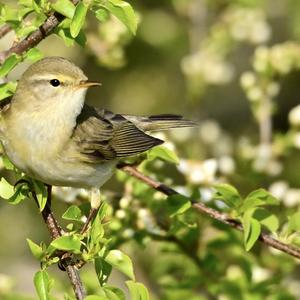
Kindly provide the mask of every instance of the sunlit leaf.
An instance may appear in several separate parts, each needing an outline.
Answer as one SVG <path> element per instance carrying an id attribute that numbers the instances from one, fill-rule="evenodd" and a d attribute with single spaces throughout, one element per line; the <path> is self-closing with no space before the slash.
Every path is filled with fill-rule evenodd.
<path id="1" fill-rule="evenodd" d="M 64 16 L 70 19 L 72 19 L 74 15 L 75 11 L 75 5 L 69 0 L 58 0 L 51 4 L 52 9 L 53 9 Z"/>
<path id="2" fill-rule="evenodd" d="M 13 186 L 4 179 L 6 178 L 1 178 L 0 183 L 0 197 L 1 197 L 7 200 L 11 198 L 15 193 L 15 190 Z"/>
<path id="3" fill-rule="evenodd" d="M 69 207 L 68 208 L 64 214 L 63 214 L 62 218 L 67 219 L 65 220 L 81 221 L 82 215 L 82 213 L 79 207 L 74 205 L 73 205 Z"/>
<path id="4" fill-rule="evenodd" d="M 17 33 L 18 38 L 23 38 L 27 36 L 31 33 L 35 31 L 38 27 L 33 25 L 29 25 L 29 26 L 22 27 L 16 30 L 16 35 Z"/>
<path id="5" fill-rule="evenodd" d="M 239 207 L 237 206 L 241 203 L 242 199 L 239 193 L 236 189 L 236 188 L 228 184 L 219 184 L 214 186 L 215 190 L 216 188 L 216 198 L 221 200 L 225 202 L 229 207 L 234 208 Z"/>
<path id="6" fill-rule="evenodd" d="M 44 56 L 42 52 L 37 48 L 31 48 L 26 54 L 26 58 L 27 58 L 33 62 L 40 60 Z"/>
<path id="7" fill-rule="evenodd" d="M 75 12 L 70 25 L 70 31 L 71 35 L 73 38 L 77 37 L 85 21 L 86 16 L 88 9 L 88 5 L 87 5 L 82 2 L 80 2 L 76 7 Z"/>
<path id="8" fill-rule="evenodd" d="M 147 152 L 147 155 L 148 159 L 153 160 L 151 159 L 159 158 L 166 161 L 177 164 L 179 163 L 179 159 L 175 153 L 175 152 L 169 149 L 164 146 L 156 146 Z"/>
<path id="9" fill-rule="evenodd" d="M 104 286 L 103 288 L 105 292 L 108 299 L 113 300 L 126 300 L 124 292 L 120 289 L 115 287 L 109 286 Z"/>
<path id="10" fill-rule="evenodd" d="M 40 271 L 38 271 L 34 276 L 34 283 L 36 290 L 37 293 L 40 300 L 50 300 L 50 294 L 49 296 L 50 288 L 50 278 L 47 272 L 42 270 Z"/>
<path id="11" fill-rule="evenodd" d="M 250 213 L 251 212 L 244 214 L 243 219 L 242 217 L 242 222 L 244 230 L 244 243 L 246 251 L 248 251 L 252 248 L 259 237 L 259 236 L 261 232 L 261 226 L 259 222 L 260 221 L 258 221 L 252 217 L 252 212 Z"/>
<path id="12" fill-rule="evenodd" d="M 47 191 L 45 185 L 41 182 L 36 180 L 32 180 L 33 185 L 36 197 L 36 199 L 38 203 L 40 211 L 43 211 L 47 202 Z"/>
<path id="13" fill-rule="evenodd" d="M 131 300 L 149 300 L 149 294 L 146 288 L 142 283 L 131 281 L 126 281 L 126 284 L 129 290 L 131 298 Z"/>
<path id="14" fill-rule="evenodd" d="M 108 20 L 109 18 L 109 14 L 107 9 L 101 8 L 99 9 L 98 9 L 94 12 L 96 17 L 100 22 L 104 22 Z"/>
<path id="15" fill-rule="evenodd" d="M 0 77 L 4 77 L 19 63 L 22 59 L 21 57 L 15 54 L 12 54 L 5 60 L 0 69 Z"/>
<path id="16" fill-rule="evenodd" d="M 7 156 L 2 156 L 2 161 L 5 169 L 10 170 L 14 170 L 15 168 L 11 161 L 9 160 Z"/>
<path id="17" fill-rule="evenodd" d="M 119 0 L 110 0 L 106 2 L 103 5 L 107 10 L 121 21 L 132 33 L 133 34 L 135 34 L 137 29 L 137 18 L 131 5 L 127 2 Z"/>
<path id="18" fill-rule="evenodd" d="M 107 281 L 112 270 L 112 266 L 101 257 L 97 257 L 94 261 L 95 261 L 95 269 L 100 285 L 103 286 Z"/>
<path id="19" fill-rule="evenodd" d="M 27 198 L 29 190 L 28 191 L 28 186 L 23 185 L 19 185 L 15 191 L 15 193 L 8 199 L 7 200 L 9 204 L 15 205 L 19 204 L 19 203 Z"/>
<path id="20" fill-rule="evenodd" d="M 81 243 L 80 239 L 75 235 L 71 235 L 69 236 L 62 236 L 56 239 L 51 242 L 50 247 L 51 249 L 51 247 L 55 249 L 62 250 L 71 251 L 75 253 L 80 253 Z"/>
<path id="21" fill-rule="evenodd" d="M 261 188 L 252 192 L 248 195 L 239 209 L 240 212 L 244 212 L 252 208 L 265 205 L 278 205 L 280 201 L 273 196 L 267 191 Z"/>
<path id="22" fill-rule="evenodd" d="M 112 266 L 126 275 L 130 278 L 134 280 L 135 276 L 134 275 L 132 263 L 130 258 L 122 252 L 119 250 L 111 250 L 104 258 L 106 262 L 110 264 Z"/>
<path id="23" fill-rule="evenodd" d="M 273 214 L 265 209 L 261 208 L 259 208 L 255 210 L 252 217 L 259 221 L 261 225 L 262 225 L 272 232 L 276 232 L 279 227 L 279 221 L 277 217 Z"/>
<path id="24" fill-rule="evenodd" d="M 173 216 L 181 214 L 183 213 L 191 207 L 191 204 L 190 199 L 182 195 L 176 194 L 168 197 L 166 201 L 167 203 L 167 212 L 170 217 L 175 217 Z"/>
<path id="25" fill-rule="evenodd" d="M 85 297 L 85 300 L 112 300 L 110 299 L 105 296 L 92 295 L 88 295 L 90 296 Z"/>
<path id="26" fill-rule="evenodd" d="M 38 245 L 28 238 L 26 239 L 30 249 L 34 257 L 38 259 L 39 260 L 43 257 L 44 253 L 42 247 Z"/>
<path id="27" fill-rule="evenodd" d="M 95 244 L 99 244 L 99 239 L 101 239 L 104 235 L 104 229 L 100 218 L 98 214 L 97 216 L 92 223 L 92 226 L 90 232 L 91 242 Z"/>
<path id="28" fill-rule="evenodd" d="M 287 233 L 288 235 L 295 231 L 300 231 L 300 212 L 295 212 L 295 213 L 288 217 L 288 224 Z"/>
<path id="29" fill-rule="evenodd" d="M 4 99 L 13 95 L 15 91 L 17 84 L 16 82 L 7 82 L 9 83 L 0 84 L 0 100 Z"/>

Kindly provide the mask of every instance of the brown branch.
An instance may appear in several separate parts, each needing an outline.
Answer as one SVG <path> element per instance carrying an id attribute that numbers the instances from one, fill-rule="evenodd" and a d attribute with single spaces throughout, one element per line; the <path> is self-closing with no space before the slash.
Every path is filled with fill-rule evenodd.
<path id="1" fill-rule="evenodd" d="M 52 239 L 53 240 L 61 236 L 63 232 L 56 219 L 55 218 L 51 209 L 51 195 L 52 186 L 48 185 L 47 186 L 47 202 L 42 212 L 42 215 L 46 225 L 47 225 L 49 231 Z M 82 300 L 84 299 L 86 294 L 77 269 L 74 265 L 66 264 L 68 265 L 64 266 L 65 269 L 70 280 L 77 300 Z M 36 194 L 33 191 L 33 197 L 35 200 L 38 205 Z M 66 254 L 67 256 L 71 256 L 67 253 Z"/>
<path id="2" fill-rule="evenodd" d="M 122 164 L 118 166 L 118 168 L 145 183 L 151 187 L 161 192 L 166 195 L 171 196 L 169 195 L 179 194 L 178 192 L 164 184 L 157 181 L 145 175 L 136 169 L 134 166 Z M 238 230 L 243 231 L 243 227 L 240 222 L 231 218 L 226 214 L 209 207 L 202 203 L 197 202 L 193 202 L 192 207 L 198 211 L 207 215 L 214 219 L 219 221 L 234 228 Z M 286 244 L 274 238 L 267 234 L 262 233 L 259 237 L 259 240 L 270 247 L 274 248 L 299 259 L 300 259 L 300 249 L 294 246 Z"/>
<path id="3" fill-rule="evenodd" d="M 4 37 L 4 36 L 12 30 L 10 26 L 7 24 L 6 24 L 1 27 L 0 28 L 0 38 Z"/>
<path id="4" fill-rule="evenodd" d="M 57 27 L 60 22 L 64 20 L 63 16 L 57 13 L 53 13 L 53 14 L 49 16 L 41 26 L 27 37 L 14 45 L 9 49 L 0 53 L 0 64 L 2 64 L 5 60 L 9 56 L 14 53 L 20 55 L 39 44 L 42 40 L 52 33 L 55 28 Z M 73 4 L 77 4 L 80 0 L 72 0 Z"/>
<path id="5" fill-rule="evenodd" d="M 98 212 L 99 208 L 95 209 L 96 208 L 91 208 L 88 216 L 87 219 L 84 224 L 80 232 L 81 235 L 85 234 L 88 229 L 89 225 L 94 219 L 96 216 Z"/>

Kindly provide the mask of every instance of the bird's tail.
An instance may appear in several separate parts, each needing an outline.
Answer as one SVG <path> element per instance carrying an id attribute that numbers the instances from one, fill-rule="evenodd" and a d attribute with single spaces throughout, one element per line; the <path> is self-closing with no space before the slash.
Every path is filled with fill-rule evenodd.
<path id="1" fill-rule="evenodd" d="M 161 115 L 155 115 L 146 117 L 134 116 L 125 115 L 124 117 L 131 121 L 132 122 L 138 127 L 143 130 L 148 131 L 157 131 L 166 130 L 174 128 L 193 127 L 198 126 L 198 123 L 196 122 L 185 119 L 182 116 L 170 114 L 163 114 Z"/>

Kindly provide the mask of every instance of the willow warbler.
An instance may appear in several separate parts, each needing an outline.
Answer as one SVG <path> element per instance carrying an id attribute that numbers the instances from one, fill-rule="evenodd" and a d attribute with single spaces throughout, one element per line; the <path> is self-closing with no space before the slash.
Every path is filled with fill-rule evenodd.
<path id="1" fill-rule="evenodd" d="M 98 86 L 97 82 L 89 81 L 81 69 L 66 59 L 58 57 L 47 57 L 31 65 L 24 73 L 18 83 L 16 92 L 9 102 L 2 106 L 0 117 L 0 136 L 3 147 L 7 155 L 16 167 L 30 176 L 50 185 L 88 188 L 94 191 L 99 189 L 112 175 L 118 160 L 124 157 L 136 155 L 164 142 L 147 134 L 144 131 L 155 131 L 178 127 L 194 126 L 194 123 L 176 115 L 138 116 L 115 114 L 104 109 L 96 108 L 84 104 L 86 92 L 89 87 Z M 98 207 L 97 192 L 92 201 L 92 207 Z"/>

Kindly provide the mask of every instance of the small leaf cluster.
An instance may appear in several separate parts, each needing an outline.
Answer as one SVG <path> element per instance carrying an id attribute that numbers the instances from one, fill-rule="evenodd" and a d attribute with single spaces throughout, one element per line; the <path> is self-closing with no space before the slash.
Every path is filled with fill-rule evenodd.
<path id="1" fill-rule="evenodd" d="M 279 226 L 279 219 L 267 209 L 264 207 L 269 206 L 279 205 L 279 201 L 263 188 L 252 192 L 243 199 L 238 192 L 233 186 L 226 184 L 221 184 L 216 186 L 215 185 L 216 193 L 216 199 L 219 199 L 223 201 L 230 207 L 232 216 L 240 220 L 243 225 L 244 231 L 244 242 L 246 250 L 248 251 L 252 248 L 262 232 L 262 228 L 265 228 L 275 234 Z"/>
<path id="2" fill-rule="evenodd" d="M 67 224 L 68 231 L 64 235 L 55 239 L 47 246 L 43 242 L 39 245 L 28 239 L 27 240 L 30 249 L 33 255 L 41 264 L 41 270 L 35 274 L 34 281 L 37 293 L 41 299 L 48 299 L 50 296 L 50 288 L 53 284 L 54 280 L 52 279 L 47 271 L 48 267 L 59 262 L 63 264 L 69 264 L 81 266 L 89 262 L 94 262 L 95 272 L 99 282 L 99 286 L 95 294 L 90 294 L 87 299 L 103 300 L 116 299 L 125 299 L 125 295 L 123 291 L 117 287 L 113 287 L 107 284 L 111 272 L 113 268 L 119 271 L 129 278 L 126 284 L 133 300 L 136 299 L 148 300 L 149 296 L 147 291 L 143 284 L 136 282 L 131 259 L 121 251 L 116 249 L 110 249 L 110 239 L 105 238 L 105 224 L 104 219 L 107 213 L 108 205 L 103 203 L 96 217 L 93 221 L 91 228 L 85 233 L 80 233 L 80 229 L 83 223 L 84 213 L 78 206 L 70 206 L 63 215 L 64 219 L 71 223 Z"/>

